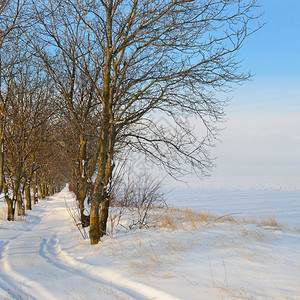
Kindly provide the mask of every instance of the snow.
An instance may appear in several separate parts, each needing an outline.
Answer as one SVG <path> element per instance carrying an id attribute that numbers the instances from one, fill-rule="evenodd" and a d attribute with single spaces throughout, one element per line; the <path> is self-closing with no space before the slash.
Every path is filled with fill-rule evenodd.
<path id="1" fill-rule="evenodd" d="M 66 203 L 71 208 L 74 204 L 74 195 L 65 188 L 62 192 L 39 202 L 28 215 L 14 222 L 5 221 L 4 202 L 0 203 L 0 299 L 172 299 L 300 299 L 300 268 L 299 191 L 190 191 L 184 190 L 171 192 L 168 196 L 173 205 L 183 209 L 208 210 L 219 215 L 238 212 L 236 218 L 273 216 L 283 224 L 278 226 L 264 226 L 258 223 L 214 222 L 205 222 L 192 226 L 187 223 L 175 229 L 161 227 L 136 230 L 121 230 L 113 236 L 107 236 L 98 245 L 90 246 L 87 240 L 83 240 L 66 209 Z"/>
<path id="2" fill-rule="evenodd" d="M 88 202 L 88 198 L 87 195 L 84 201 L 84 209 L 83 213 L 85 216 L 89 216 L 90 214 L 90 204 Z"/>
<path id="3" fill-rule="evenodd" d="M 210 211 L 217 214 L 230 214 L 228 213 L 240 214 L 236 217 L 274 217 L 280 222 L 294 226 L 300 227 L 300 190 L 208 190 L 186 189 L 176 189 L 168 192 L 167 194 L 168 202 L 176 207 Z"/>

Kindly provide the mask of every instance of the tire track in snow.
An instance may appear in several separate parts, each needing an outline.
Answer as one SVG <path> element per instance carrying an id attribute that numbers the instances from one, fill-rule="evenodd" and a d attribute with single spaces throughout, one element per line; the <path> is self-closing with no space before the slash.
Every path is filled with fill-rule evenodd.
<path id="1" fill-rule="evenodd" d="M 11 237 L 9 241 L 4 242 L 0 242 L 0 261 L 1 265 L 0 272 L 1 281 L 0 282 L 0 286 L 1 290 L 3 290 L 5 294 L 5 298 L 3 295 L 3 299 L 7 299 L 13 297 L 13 299 L 18 299 L 23 296 L 27 299 L 34 299 L 30 294 L 24 291 L 21 286 L 23 284 L 22 275 L 15 272 L 11 266 L 8 260 L 10 245 L 16 240 L 17 240 L 20 235 L 21 234 Z M 30 287 L 25 285 L 27 289 Z"/>
<path id="2" fill-rule="evenodd" d="M 10 261 L 16 254 L 14 250 L 18 249 L 20 252 L 25 250 L 27 245 L 22 245 L 22 241 L 29 235 L 30 239 L 34 233 L 34 229 L 41 223 L 42 217 L 30 214 L 26 216 L 26 220 L 24 223 L 24 228 L 17 228 L 16 230 L 19 234 L 9 237 L 9 240 L 1 244 L 0 245 L 0 259 L 2 267 L 0 272 L 1 276 L 4 281 L 4 284 L 2 283 L 1 289 L 5 291 L 8 296 L 13 297 L 13 299 L 34 299 L 38 300 L 42 299 L 53 300 L 58 300 L 50 291 L 45 288 L 37 281 L 33 280 L 17 271 L 14 268 Z M 40 214 L 47 214 L 44 206 L 40 205 L 38 209 L 40 210 Z M 51 216 L 53 208 L 48 212 Z M 25 259 L 26 259 L 26 253 L 22 253 Z M 18 224 L 17 222 L 12 224 Z M 28 239 L 28 240 L 32 242 L 32 240 Z"/>
<path id="3" fill-rule="evenodd" d="M 57 235 L 61 233 L 61 228 L 67 225 L 69 217 L 64 204 L 64 198 L 73 198 L 69 192 L 64 192 L 55 196 L 36 206 L 36 211 L 30 212 L 28 219 L 28 223 L 24 222 L 24 227 L 14 239 L 10 239 L 8 243 L 2 246 L 2 253 L 0 257 L 2 264 L 0 275 L 4 274 L 6 280 L 17 293 L 13 296 L 15 300 L 20 295 L 27 299 L 44 299 L 51 300 L 63 298 L 68 296 L 50 288 L 48 282 L 40 282 L 39 273 L 30 273 L 36 270 L 34 265 L 32 270 L 31 266 L 25 265 L 27 269 L 24 273 L 24 267 L 17 264 L 16 259 L 23 258 L 27 264 L 33 254 L 35 258 L 34 263 L 42 266 L 43 271 L 48 274 L 66 278 L 67 281 L 71 274 L 78 278 L 72 278 L 74 286 L 80 286 L 83 279 L 94 283 L 94 287 L 98 285 L 104 294 L 107 293 L 109 299 L 166 299 L 171 300 L 176 298 L 166 293 L 148 286 L 144 284 L 132 281 L 122 276 L 116 272 L 108 270 L 104 268 L 77 261 L 67 252 L 62 249 L 62 245 Z M 24 285 L 24 290 L 18 290 L 18 283 Z M 60 288 L 63 286 L 61 282 L 58 282 Z M 28 271 L 31 277 L 26 276 Z M 60 213 L 65 210 L 65 214 Z M 115 297 L 111 298 L 110 295 Z"/>
<path id="4" fill-rule="evenodd" d="M 87 273 L 82 272 L 80 268 L 74 268 L 67 264 L 62 262 L 60 256 L 60 252 L 64 252 L 61 248 L 56 237 L 54 237 L 49 240 L 43 239 L 40 249 L 39 254 L 51 264 L 62 270 L 90 281 L 92 281 L 95 283 L 100 284 L 101 287 L 109 290 L 113 290 L 114 294 L 120 299 L 129 299 L 127 300 L 134 299 L 141 299 L 139 295 L 135 294 L 130 290 L 121 289 L 113 284 L 107 280 L 106 281 L 100 280 Z"/>
<path id="5" fill-rule="evenodd" d="M 0 292 L 6 288 L 10 293 L 5 292 L 5 296 L 11 296 L 15 299 L 21 298 L 41 300 L 40 299 L 54 300 L 72 297 L 75 291 L 71 285 L 66 285 L 69 289 L 66 294 L 52 293 L 48 283 L 42 285 L 39 281 L 38 272 L 32 275 L 31 268 L 27 263 L 30 262 L 33 254 L 34 259 L 34 263 L 42 266 L 42 271 L 50 276 L 54 274 L 61 278 L 67 280 L 71 277 L 71 282 L 76 287 L 81 287 L 84 278 L 87 284 L 91 279 L 95 283 L 93 288 L 100 286 L 100 290 L 105 299 L 122 299 L 130 300 L 134 298 L 118 289 L 114 289 L 110 284 L 105 284 L 100 282 L 90 277 L 81 275 L 80 273 L 67 266 L 63 267 L 55 257 L 56 236 L 60 227 L 55 223 L 62 220 L 55 220 L 58 211 L 66 211 L 65 207 L 52 207 L 45 202 L 39 208 L 38 214 L 42 217 L 40 218 L 31 214 L 28 218 L 28 222 L 24 223 L 24 227 L 18 235 L 11 239 L 0 247 L 0 255 L 2 266 L 0 273 L 7 284 L 0 288 Z M 22 266 L 20 270 L 17 260 L 23 257 Z M 27 266 L 29 267 L 24 273 L 24 269 Z M 80 289 L 78 293 L 85 292 Z M 31 278 L 26 275 L 31 273 Z M 0 293 L 0 298 L 2 297 L 2 293 Z M 60 280 L 60 288 L 62 286 Z M 46 237 L 41 240 L 45 235 Z"/>
<path id="6" fill-rule="evenodd" d="M 3 265 L 0 269 L 0 279 L 1 277 L 0 284 L 0 288 L 5 294 L 5 296 L 9 296 L 8 291 L 9 291 L 15 288 L 14 287 L 13 285 L 8 283 L 9 282 L 3 282 L 4 279 L 6 279 L 5 276 L 5 274 L 1 274 L 4 268 L 3 269 Z M 0 241 L 0 261 L 2 266 L 3 264 L 3 253 L 5 250 L 5 248 L 8 243 L 8 241 L 2 242 L 4 241 Z M 0 292 L 0 296 L 2 295 Z"/>
<path id="7" fill-rule="evenodd" d="M 104 268 L 77 261 L 73 257 L 63 250 L 59 242 L 59 239 L 56 238 L 47 244 L 50 249 L 49 254 L 56 258 L 61 266 L 63 268 L 68 270 L 73 273 L 75 272 L 86 278 L 93 280 L 98 279 L 100 283 L 113 288 L 127 295 L 136 299 L 158 299 L 181 300 L 172 295 L 167 293 L 148 286 L 144 284 L 132 281 L 114 272 L 106 270 Z M 72 272 L 70 269 L 71 266 Z"/>
<path id="8" fill-rule="evenodd" d="M 22 291 L 24 293 L 26 293 L 26 298 L 30 299 L 41 299 L 40 296 L 42 294 L 44 299 L 53 300 L 57 300 L 57 298 L 41 285 L 36 281 L 31 280 L 30 278 L 26 277 L 22 274 L 21 274 L 14 270 L 8 259 L 10 255 L 9 254 L 10 246 L 12 242 L 8 242 L 6 246 L 4 248 L 2 262 L 2 269 L 5 273 L 7 278 L 9 278 L 10 282 L 15 282 L 20 283 L 24 286 L 29 290 L 35 294 L 38 292 L 38 297 L 34 297 L 30 294 Z M 18 286 L 16 286 L 16 284 L 12 284 L 14 285 L 14 289 L 18 290 Z M 20 294 L 20 291 L 16 292 L 16 293 Z M 14 296 L 17 297 L 17 295 Z"/>

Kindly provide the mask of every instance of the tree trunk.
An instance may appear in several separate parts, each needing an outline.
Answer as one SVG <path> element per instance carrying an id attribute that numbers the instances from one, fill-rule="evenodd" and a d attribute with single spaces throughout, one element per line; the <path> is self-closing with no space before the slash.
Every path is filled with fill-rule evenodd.
<path id="1" fill-rule="evenodd" d="M 101 237 L 107 234 L 107 223 L 109 212 L 110 200 L 109 196 L 105 190 L 103 197 L 104 198 L 100 206 L 100 235 Z"/>
<path id="2" fill-rule="evenodd" d="M 97 244 L 102 236 L 107 234 L 106 233 L 108 216 L 109 212 L 110 200 L 110 196 L 108 192 L 108 186 L 111 180 L 112 173 L 113 167 L 113 150 L 115 138 L 114 133 L 114 127 L 108 123 L 106 128 L 104 131 L 99 159 L 99 166 L 96 180 L 91 204 L 90 225 L 90 238 L 91 244 Z"/>
<path id="3" fill-rule="evenodd" d="M 34 177 L 33 191 L 34 203 L 35 205 L 38 201 L 38 187 L 37 176 L 37 172 L 35 172 Z"/>
<path id="4" fill-rule="evenodd" d="M 40 199 L 43 199 L 43 197 L 42 184 L 40 183 L 39 182 L 37 186 L 38 190 L 38 194 Z"/>
<path id="5" fill-rule="evenodd" d="M 31 194 L 30 189 L 30 185 L 29 181 L 26 185 L 25 190 L 26 206 L 26 210 L 32 210 L 32 205 Z"/>
<path id="6" fill-rule="evenodd" d="M 17 194 L 17 210 L 18 216 L 20 216 L 25 215 L 25 211 L 22 195 L 20 190 L 18 190 L 16 194 Z"/>
<path id="7" fill-rule="evenodd" d="M 38 196 L 37 189 L 38 191 L 37 186 L 35 182 L 32 186 L 33 192 L 34 203 L 35 205 L 38 201 Z"/>
<path id="8" fill-rule="evenodd" d="M 115 142 L 115 138 L 114 127 L 110 124 L 109 131 L 109 139 L 108 143 L 107 160 L 105 172 L 105 179 L 104 181 L 105 183 L 103 191 L 103 199 L 100 206 L 100 233 L 101 237 L 106 234 L 107 226 L 107 222 L 109 213 L 110 201 L 110 195 L 108 190 L 107 189 L 112 177 L 112 172 L 114 167 L 113 162 L 113 151 Z M 110 111 L 110 118 L 112 118 L 111 113 Z"/>
<path id="9" fill-rule="evenodd" d="M 55 185 L 56 184 L 52 183 L 52 194 L 53 196 L 56 192 L 55 191 Z"/>
<path id="10" fill-rule="evenodd" d="M 100 239 L 103 235 L 103 230 L 100 229 L 99 208 L 100 204 L 104 203 L 105 199 L 106 190 L 105 181 L 105 177 L 107 161 L 108 140 L 109 138 L 108 134 L 109 128 L 109 118 L 107 113 L 106 115 L 104 110 L 103 120 L 103 124 L 101 138 L 102 136 L 101 143 L 101 148 L 99 158 L 99 164 L 97 176 L 95 181 L 95 185 L 92 199 L 91 203 L 90 224 L 90 241 L 92 245 L 99 243 Z M 102 214 L 103 218 L 102 222 L 104 222 L 104 215 Z M 100 226 L 104 229 L 104 225 Z"/>
<path id="11" fill-rule="evenodd" d="M 47 183 L 44 183 L 42 188 L 43 192 L 43 198 L 47 197 L 48 195 L 48 187 Z"/>
<path id="12" fill-rule="evenodd" d="M 7 220 L 10 221 L 14 221 L 14 212 L 15 212 L 13 200 L 8 197 L 6 197 L 7 207 Z"/>
<path id="13" fill-rule="evenodd" d="M 50 196 L 54 195 L 53 194 L 53 188 L 52 183 L 49 183 L 48 188 L 49 197 Z"/>
<path id="14" fill-rule="evenodd" d="M 101 133 L 100 146 L 99 165 L 91 204 L 90 227 L 90 240 L 91 244 L 95 244 L 99 243 L 100 239 L 106 232 L 106 226 L 108 207 L 106 210 L 107 202 L 107 185 L 109 181 L 107 181 L 107 172 L 108 168 L 111 169 L 110 152 L 111 139 L 113 138 L 110 133 L 110 129 L 113 124 L 112 106 L 113 98 L 111 80 L 111 69 L 113 61 L 112 56 L 112 21 L 113 1 L 108 1 L 108 6 L 106 11 L 107 17 L 106 25 L 107 33 L 107 42 L 106 46 L 104 75 L 102 101 L 102 114 Z M 101 227 L 100 229 L 99 210 L 100 203 L 102 207 L 102 211 Z"/>
<path id="15" fill-rule="evenodd" d="M 12 200 L 8 195 L 8 188 L 6 184 L 5 183 L 4 188 L 5 199 L 7 203 L 7 220 L 10 221 L 14 221 L 14 216 L 15 210 L 13 198 Z"/>
<path id="16" fill-rule="evenodd" d="M 4 182 L 4 141 L 3 137 L 1 137 L 0 142 L 1 149 L 0 150 L 0 194 L 2 193 Z M 2 136 L 2 132 L 0 135 Z"/>
<path id="17" fill-rule="evenodd" d="M 87 143 L 83 136 L 80 136 L 80 148 L 78 162 L 78 185 L 77 198 L 79 206 L 81 219 L 82 224 L 84 224 L 85 223 L 87 218 L 83 215 L 84 209 L 84 203 L 87 193 L 88 188 L 87 177 L 86 166 L 87 152 Z"/>
<path id="18" fill-rule="evenodd" d="M 79 185 L 78 198 L 77 196 L 80 212 L 81 218 L 81 222 L 83 218 L 84 206 L 84 201 L 86 197 L 87 189 L 87 185 L 84 179 L 79 179 Z"/>

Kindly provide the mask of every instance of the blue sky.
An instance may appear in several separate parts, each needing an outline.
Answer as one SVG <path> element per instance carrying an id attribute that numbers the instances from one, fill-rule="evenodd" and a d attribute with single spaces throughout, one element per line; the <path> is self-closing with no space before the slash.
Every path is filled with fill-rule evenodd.
<path id="1" fill-rule="evenodd" d="M 233 100 L 231 106 L 240 105 L 246 105 L 245 100 L 254 104 L 271 101 L 279 107 L 288 108 L 283 104 L 292 102 L 300 108 L 299 94 L 300 88 L 300 0 L 260 0 L 261 9 L 264 13 L 261 20 L 266 23 L 262 29 L 249 37 L 239 55 L 245 60 L 242 65 L 242 69 L 246 71 L 250 70 L 254 75 L 252 82 L 244 84 L 242 88 L 237 89 Z M 256 97 L 250 96 L 252 92 Z"/>
<path id="2" fill-rule="evenodd" d="M 231 100 L 226 108 L 227 122 L 219 126 L 224 128 L 220 135 L 221 142 L 216 142 L 216 147 L 212 149 L 211 157 L 216 157 L 215 163 L 216 167 L 212 172 L 210 178 L 201 181 L 195 174 L 181 179 L 189 184 L 176 182 L 171 179 L 165 181 L 165 184 L 177 189 L 190 187 L 196 189 L 300 189 L 300 0 L 260 0 L 262 16 L 261 21 L 265 26 L 247 39 L 239 54 L 239 58 L 243 60 L 241 70 L 245 72 L 250 71 L 253 75 L 252 80 L 236 87 L 234 91 L 227 95 Z M 225 95 L 221 95 L 222 100 Z"/>
<path id="3" fill-rule="evenodd" d="M 241 70 L 250 71 L 254 76 L 250 82 L 246 82 L 232 93 L 233 98 L 227 108 L 228 121 L 225 129 L 221 135 L 222 143 L 218 145 L 214 152 L 219 157 L 216 161 L 217 169 L 212 173 L 212 178 L 216 183 L 216 178 L 231 178 L 235 182 L 226 181 L 229 185 L 238 182 L 238 178 L 249 176 L 261 181 L 263 177 L 268 177 L 275 185 L 282 179 L 290 178 L 295 182 L 299 182 L 300 189 L 300 0 L 260 0 L 261 10 L 265 12 L 261 20 L 266 23 L 264 27 L 246 40 L 245 44 L 239 55 L 244 59 Z"/>
<path id="4" fill-rule="evenodd" d="M 257 79 L 264 79 L 272 73 L 276 78 L 295 77 L 300 78 L 299 70 L 300 62 L 299 56 L 300 46 L 300 0 L 260 0 L 261 8 L 265 15 L 261 19 L 266 23 L 263 29 L 262 29 L 248 39 L 241 53 L 245 58 L 244 67 L 252 69 L 256 74 Z"/>

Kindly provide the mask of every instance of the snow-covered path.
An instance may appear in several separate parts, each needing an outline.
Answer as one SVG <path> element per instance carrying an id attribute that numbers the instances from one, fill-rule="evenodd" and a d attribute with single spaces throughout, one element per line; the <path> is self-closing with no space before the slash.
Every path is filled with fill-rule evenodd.
<path id="1" fill-rule="evenodd" d="M 131 282 L 120 277 L 117 273 L 81 262 L 82 256 L 75 257 L 67 250 L 75 248 L 78 241 L 74 232 L 74 225 L 67 211 L 65 202 L 73 202 L 73 195 L 65 188 L 61 193 L 42 201 L 30 212 L 26 222 L 14 222 L 13 229 L 7 228 L 8 232 L 1 234 L 0 251 L 0 297 L 4 299 L 117 299 L 147 299 L 155 294 L 155 290 L 138 283 Z M 158 295 L 167 297 L 167 294 L 157 291 Z"/>
<path id="2" fill-rule="evenodd" d="M 83 240 L 66 208 L 74 205 L 74 195 L 66 188 L 61 192 L 36 204 L 25 218 L 15 222 L 0 221 L 0 299 L 36 299 L 40 300 L 65 299 L 102 299 L 152 299 L 163 300 L 182 299 L 186 300 L 231 299 L 300 299 L 300 250 L 299 228 L 292 226 L 263 226 L 256 223 L 242 224 L 236 222 L 214 223 L 201 223 L 197 225 L 191 223 L 181 224 L 174 230 L 165 227 L 139 230 L 122 230 L 114 237 L 107 236 L 98 245 L 90 246 L 88 240 Z M 232 203 L 224 198 L 223 207 L 232 211 Z M 292 202 L 292 213 L 298 206 L 297 202 Z M 0 203 L 0 213 L 4 211 L 4 203 Z M 249 193 L 249 201 L 253 201 L 253 194 Z M 180 211 L 188 216 L 189 212 Z"/>
<path id="3" fill-rule="evenodd" d="M 99 294 L 101 297 L 110 299 L 131 298 L 126 294 L 119 290 L 108 287 L 101 282 L 94 280 L 94 284 L 91 284 L 91 279 L 86 276 L 81 275 L 80 272 L 67 266 L 67 257 L 64 262 L 62 259 L 60 240 L 64 240 L 64 246 L 69 239 L 70 243 L 73 237 L 70 222 L 70 217 L 67 213 L 64 200 L 68 201 L 73 195 L 65 190 L 57 195 L 40 202 L 30 214 L 26 222 L 20 222 L 18 230 L 10 232 L 11 236 L 6 235 L 6 239 L 1 238 L 0 250 L 1 255 L 0 266 L 1 285 L 2 293 L 6 292 L 14 298 L 23 297 L 38 299 L 74 299 L 82 297 L 87 298 L 91 295 Z"/>

